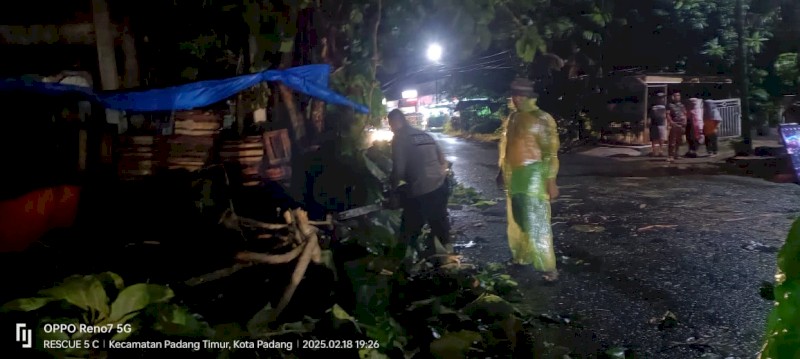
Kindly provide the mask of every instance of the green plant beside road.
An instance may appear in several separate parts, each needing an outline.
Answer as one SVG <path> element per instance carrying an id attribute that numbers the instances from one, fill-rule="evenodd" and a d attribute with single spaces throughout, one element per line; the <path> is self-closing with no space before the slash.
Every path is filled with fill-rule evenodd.
<path id="1" fill-rule="evenodd" d="M 785 359 L 796 358 L 800 356 L 800 310 L 800 218 L 794 223 L 783 246 L 778 255 L 778 269 L 774 291 L 775 305 L 768 319 L 765 347 L 759 358 L 763 359 Z"/>
<path id="2" fill-rule="evenodd" d="M 37 341 L 46 340 L 75 340 L 91 342 L 98 339 L 109 341 L 123 341 L 133 338 L 147 338 L 152 341 L 152 335 L 159 334 L 165 337 L 208 337 L 211 333 L 207 325 L 195 317 L 184 307 L 170 303 L 175 294 L 169 287 L 153 284 L 141 283 L 125 286 L 123 280 L 116 273 L 106 272 L 95 275 L 76 275 L 67 278 L 59 285 L 40 291 L 38 297 L 22 298 L 6 303 L 2 308 L 3 314 L 17 314 L 31 323 L 37 322 L 38 333 L 34 336 Z M 87 357 L 97 357 L 104 348 L 90 349 L 84 348 L 50 349 L 54 355 L 82 358 Z M 44 324 L 74 325 L 75 330 L 63 331 L 44 330 Z M 41 344 L 36 348 L 44 348 Z"/>

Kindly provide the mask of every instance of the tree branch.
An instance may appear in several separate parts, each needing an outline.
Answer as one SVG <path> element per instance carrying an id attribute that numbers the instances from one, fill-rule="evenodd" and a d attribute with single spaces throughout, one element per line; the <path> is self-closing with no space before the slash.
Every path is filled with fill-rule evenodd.
<path id="1" fill-rule="evenodd" d="M 281 299 L 272 315 L 271 321 L 277 319 L 282 312 L 288 305 L 296 290 L 303 278 L 308 267 L 312 260 L 318 264 L 321 260 L 321 252 L 316 232 L 313 227 L 308 224 L 307 213 L 301 209 L 296 209 L 294 212 L 295 221 L 303 234 L 306 241 L 302 252 L 294 271 L 289 285 L 286 289 Z"/>
<path id="2" fill-rule="evenodd" d="M 283 254 L 275 255 L 247 251 L 236 253 L 235 259 L 244 262 L 253 262 L 261 264 L 283 264 L 288 263 L 298 257 L 307 245 L 297 246 L 288 252 Z"/>
<path id="3" fill-rule="evenodd" d="M 223 269 L 218 270 L 207 274 L 192 278 L 184 282 L 184 284 L 191 287 L 195 286 L 220 279 L 231 275 L 245 268 L 252 266 L 255 263 L 240 263 L 231 267 Z"/>

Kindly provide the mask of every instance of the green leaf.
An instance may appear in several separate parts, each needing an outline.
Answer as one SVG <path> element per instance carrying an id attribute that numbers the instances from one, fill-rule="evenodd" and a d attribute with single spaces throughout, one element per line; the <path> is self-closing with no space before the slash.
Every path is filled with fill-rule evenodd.
<path id="1" fill-rule="evenodd" d="M 294 47 L 294 40 L 292 39 L 284 39 L 281 43 L 280 47 L 279 52 L 284 53 L 288 53 L 293 51 Z"/>
<path id="2" fill-rule="evenodd" d="M 486 270 L 494 272 L 502 270 L 504 267 L 504 265 L 500 263 L 492 262 L 491 262 L 486 265 Z"/>
<path id="3" fill-rule="evenodd" d="M 626 348 L 620 347 L 613 347 L 615 348 L 608 349 L 605 353 L 608 357 L 610 359 L 626 359 L 626 355 L 625 354 L 627 350 Z"/>
<path id="4" fill-rule="evenodd" d="M 770 100 L 770 96 L 768 92 L 763 89 L 759 88 L 757 89 L 753 89 L 750 94 L 750 97 L 751 101 L 765 103 L 763 102 L 767 102 Z"/>
<path id="5" fill-rule="evenodd" d="M 123 289 L 111 306 L 111 310 L 110 321 L 116 323 L 128 319 L 147 306 L 151 304 L 167 302 L 174 297 L 173 291 L 169 288 L 164 286 L 144 283 L 138 283 Z"/>
<path id="6" fill-rule="evenodd" d="M 520 58 L 525 51 L 525 48 L 526 44 L 524 39 L 522 37 L 515 42 L 515 50 L 519 57 L 520 55 Z"/>
<path id="7" fill-rule="evenodd" d="M 274 319 L 274 308 L 272 308 L 271 304 L 267 304 L 266 306 L 257 312 L 248 322 L 246 327 L 251 336 L 257 336 L 261 333 L 269 331 L 270 325 Z"/>
<path id="8" fill-rule="evenodd" d="M 105 272 L 95 276 L 103 283 L 108 283 L 112 284 L 116 289 L 121 290 L 124 288 L 124 282 L 122 278 L 118 274 L 111 272 Z"/>
<path id="9" fill-rule="evenodd" d="M 249 336 L 250 334 L 242 328 L 239 324 L 235 323 L 226 323 L 217 325 L 213 329 L 213 336 L 211 336 L 214 340 L 223 341 L 228 341 L 238 339 Z"/>
<path id="10" fill-rule="evenodd" d="M 359 349 L 359 358 L 362 359 L 388 359 L 390 358 L 386 355 L 381 353 L 377 350 L 373 348 L 361 348 L 363 349 Z"/>
<path id="11" fill-rule="evenodd" d="M 349 321 L 355 323 L 356 323 L 356 319 L 348 313 L 342 308 L 337 304 L 334 304 L 334 305 L 330 310 L 334 317 L 335 318 L 339 320 L 345 321 Z"/>
<path id="12" fill-rule="evenodd" d="M 778 255 L 778 272 L 776 276 L 777 285 L 775 291 L 776 304 L 769 316 L 766 337 L 767 342 L 761 357 L 767 359 L 783 359 L 796 358 L 800 353 L 800 329 L 795 325 L 800 319 L 800 305 L 797 298 L 800 294 L 800 276 L 797 271 L 800 267 L 800 218 L 794 223 L 784 244 Z"/>
<path id="13" fill-rule="evenodd" d="M 108 298 L 101 282 L 94 276 L 73 276 L 64 280 L 64 282 L 58 286 L 41 291 L 41 294 L 57 300 L 63 300 L 84 310 L 93 312 L 98 315 L 92 319 L 99 320 L 107 318 L 109 314 Z"/>
<path id="14" fill-rule="evenodd" d="M 364 157 L 366 166 L 370 173 L 379 180 L 382 181 L 386 180 L 388 177 L 385 172 L 382 171 L 378 165 L 366 156 L 366 153 L 364 153 Z"/>
<path id="15" fill-rule="evenodd" d="M 336 265 L 334 261 L 333 252 L 330 250 L 322 250 L 320 256 L 321 256 L 321 260 L 324 265 L 333 272 L 334 276 L 334 280 L 338 280 L 338 275 Z"/>
<path id="16" fill-rule="evenodd" d="M 353 24 L 358 24 L 362 22 L 363 22 L 363 14 L 359 9 L 355 8 L 351 10 L 350 17 L 350 22 Z"/>
<path id="17" fill-rule="evenodd" d="M 482 200 L 475 203 L 474 206 L 482 209 L 487 208 L 493 206 L 497 204 L 497 202 L 489 200 Z"/>
<path id="18" fill-rule="evenodd" d="M 384 312 L 382 315 L 377 316 L 373 315 L 371 319 L 374 321 L 374 325 L 368 326 L 366 331 L 367 336 L 372 339 L 377 341 L 382 349 L 386 349 L 394 347 L 403 347 L 406 343 L 406 339 L 404 336 L 405 331 L 394 319 Z"/>
<path id="19" fill-rule="evenodd" d="M 479 297 L 463 309 L 464 313 L 476 318 L 479 319 L 488 321 L 493 320 L 502 320 L 515 313 L 517 309 L 504 299 L 496 295 L 484 293 Z"/>
<path id="20" fill-rule="evenodd" d="M 433 356 L 438 359 L 454 359 L 467 358 L 467 354 L 474 343 L 481 341 L 481 335 L 475 332 L 462 330 L 458 332 L 451 332 L 444 335 L 430 344 L 430 351 Z"/>
<path id="21" fill-rule="evenodd" d="M 210 331 L 206 323 L 202 322 L 184 307 L 176 305 L 159 305 L 158 310 L 157 321 L 153 328 L 164 334 L 178 336 L 191 336 L 196 337 L 209 335 Z"/>
<path id="22" fill-rule="evenodd" d="M 19 311 L 28 312 L 36 310 L 55 300 L 56 299 L 50 298 L 45 298 L 40 297 L 36 298 L 22 298 L 11 301 L 5 304 L 0 308 L 0 312 L 15 311 Z"/>

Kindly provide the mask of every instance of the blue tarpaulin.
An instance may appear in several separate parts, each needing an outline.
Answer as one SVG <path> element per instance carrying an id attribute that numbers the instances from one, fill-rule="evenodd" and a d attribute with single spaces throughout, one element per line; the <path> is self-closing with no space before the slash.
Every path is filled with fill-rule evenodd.
<path id="1" fill-rule="evenodd" d="M 330 70 L 329 65 L 308 65 L 282 70 L 270 70 L 226 79 L 195 82 L 184 85 L 165 88 L 140 91 L 112 91 L 96 93 L 89 88 L 21 79 L 11 79 L 0 82 L 0 91 L 32 91 L 51 95 L 72 94 L 82 96 L 87 100 L 97 102 L 106 108 L 139 112 L 188 110 L 208 106 L 227 99 L 262 82 L 280 82 L 293 90 L 329 103 L 351 107 L 360 113 L 368 113 L 369 109 L 363 105 L 355 103 L 343 96 L 328 89 L 328 77 Z"/>

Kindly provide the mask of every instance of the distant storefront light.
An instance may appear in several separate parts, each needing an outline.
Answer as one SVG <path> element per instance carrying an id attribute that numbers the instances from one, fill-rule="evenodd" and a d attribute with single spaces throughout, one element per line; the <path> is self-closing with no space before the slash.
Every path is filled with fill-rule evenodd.
<path id="1" fill-rule="evenodd" d="M 419 95 L 418 94 L 416 90 L 404 90 L 406 91 L 402 91 L 401 96 L 404 99 L 408 99 L 415 98 Z"/>

